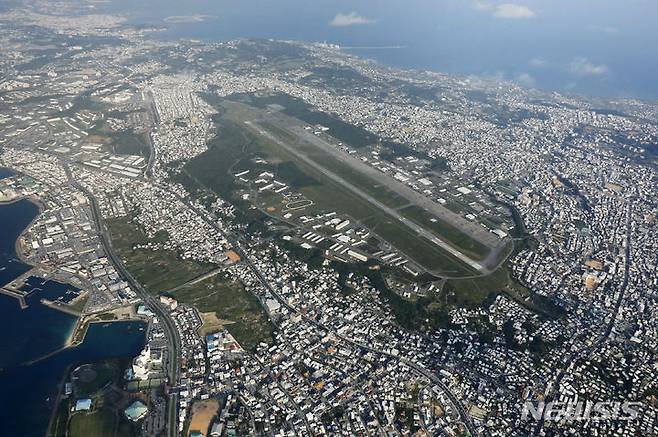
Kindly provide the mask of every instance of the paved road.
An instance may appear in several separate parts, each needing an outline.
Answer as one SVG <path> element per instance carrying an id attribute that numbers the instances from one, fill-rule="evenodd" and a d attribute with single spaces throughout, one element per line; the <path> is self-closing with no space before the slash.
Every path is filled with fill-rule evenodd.
<path id="1" fill-rule="evenodd" d="M 488 247 L 494 248 L 505 244 L 499 237 L 482 227 L 479 223 L 469 220 L 398 180 L 338 148 L 319 136 L 299 126 L 295 126 L 286 129 L 303 141 L 316 147 L 323 152 L 327 153 L 342 163 L 367 176 L 409 201 L 409 205 L 416 205 L 449 223 Z"/>
<path id="2" fill-rule="evenodd" d="M 93 217 L 98 230 L 100 239 L 108 257 L 122 277 L 126 280 L 148 308 L 156 315 L 164 328 L 168 343 L 168 373 L 169 383 L 172 387 L 178 384 L 181 343 L 178 331 L 170 315 L 161 305 L 158 299 L 147 293 L 140 283 L 134 279 L 114 250 L 108 230 L 103 220 L 97 201 L 92 193 L 73 179 L 67 166 L 67 172 L 71 185 L 83 192 L 90 200 Z M 173 392 L 169 394 L 167 421 L 167 436 L 172 437 L 178 436 L 177 393 Z"/>
<path id="3" fill-rule="evenodd" d="M 474 425 L 470 417 L 459 400 L 439 378 L 431 372 L 415 363 L 391 354 L 387 352 L 372 348 L 368 346 L 357 343 L 335 332 L 318 322 L 300 313 L 283 298 L 271 285 L 265 276 L 247 253 L 243 249 L 238 238 L 218 227 L 216 222 L 207 216 L 204 211 L 200 210 L 187 199 L 172 191 L 169 192 L 174 195 L 196 213 L 227 240 L 233 247 L 233 249 L 250 268 L 264 287 L 284 306 L 294 313 L 301 315 L 304 320 L 328 332 L 333 332 L 335 336 L 352 345 L 363 349 L 394 358 L 405 364 L 427 378 L 442 389 L 455 408 L 458 412 L 464 425 L 472 436 L 477 436 L 478 434 Z"/>
<path id="4" fill-rule="evenodd" d="M 612 331 L 628 285 L 630 274 L 631 226 L 631 204 L 627 202 L 626 221 L 626 241 L 625 256 L 624 275 L 623 280 L 617 300 L 609 321 L 600 337 L 589 347 L 570 354 L 555 380 L 550 390 L 545 394 L 544 401 L 547 404 L 553 401 L 561 383 L 571 365 L 581 359 L 587 359 L 602 346 L 609 337 Z M 540 434 L 544 425 L 544 418 L 543 414 L 532 434 L 536 436 Z"/>
<path id="5" fill-rule="evenodd" d="M 233 264 L 222 266 L 203 274 L 202 274 L 183 283 L 177 286 L 166 291 L 166 293 L 171 293 L 177 291 L 186 287 L 192 285 L 196 284 L 212 277 L 220 273 L 232 265 Z"/>
<path id="6" fill-rule="evenodd" d="M 149 156 L 145 174 L 147 177 L 151 177 L 153 173 L 153 168 L 155 164 L 156 156 L 156 150 L 152 142 L 150 134 L 150 131 L 145 134 L 146 138 L 147 144 L 149 148 Z M 146 92 L 142 94 L 147 108 L 147 109 L 151 111 L 155 119 L 155 125 L 159 124 L 159 116 L 151 90 Z"/>

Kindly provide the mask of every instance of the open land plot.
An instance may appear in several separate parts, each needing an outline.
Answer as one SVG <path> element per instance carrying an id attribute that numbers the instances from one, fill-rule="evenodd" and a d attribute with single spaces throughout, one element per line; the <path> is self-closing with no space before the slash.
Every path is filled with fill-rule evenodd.
<path id="1" fill-rule="evenodd" d="M 405 208 L 400 211 L 404 216 L 423 226 L 464 253 L 475 259 L 482 260 L 487 256 L 491 249 L 464 232 L 462 232 L 450 223 L 431 214 L 417 206 L 413 205 Z"/>
<path id="2" fill-rule="evenodd" d="M 218 318 L 216 312 L 210 311 L 212 312 L 204 312 L 200 313 L 202 321 L 202 325 L 199 329 L 199 333 L 203 338 L 207 335 L 218 331 L 224 328 L 232 323 L 231 321 L 222 320 Z"/>
<path id="3" fill-rule="evenodd" d="M 470 275 L 477 274 L 476 270 L 470 269 L 458 260 L 454 259 L 439 248 L 407 229 L 400 223 L 395 223 L 380 211 L 342 185 L 329 180 L 323 180 L 322 184 L 307 185 L 297 189 L 306 197 L 314 203 L 300 212 L 304 214 L 313 214 L 328 210 L 340 211 L 369 227 L 383 239 L 388 241 L 401 251 L 405 252 L 410 251 L 414 253 L 409 255 L 414 261 L 427 268 L 449 276 L 458 275 Z M 271 214 L 283 212 L 279 196 L 268 193 L 258 195 L 258 204 Z M 273 149 L 272 145 L 268 144 L 260 149 L 261 153 L 277 154 L 284 159 L 296 159 L 294 155 L 286 152 Z M 224 179 L 211 173 L 200 173 L 194 172 L 195 176 L 202 180 L 209 180 L 211 187 L 215 186 L 215 181 Z M 302 162 L 296 162 L 296 168 L 314 175 L 317 180 L 321 176 L 314 172 L 313 168 Z M 215 168 L 207 156 L 199 160 L 203 164 L 195 165 L 193 171 L 197 170 L 201 167 Z M 225 154 L 217 152 L 216 155 L 220 160 Z M 221 190 L 225 189 L 227 185 L 222 185 Z M 419 242 L 418 246 L 413 242 Z"/>
<path id="4" fill-rule="evenodd" d="M 246 290 L 241 283 L 228 280 L 218 275 L 200 282 L 177 290 L 173 294 L 179 301 L 191 304 L 203 313 L 213 312 L 217 319 L 222 321 L 226 328 L 234 337 L 243 348 L 248 349 L 256 345 L 260 342 L 269 342 L 272 338 L 273 327 L 268 319 L 257 298 Z"/>
<path id="5" fill-rule="evenodd" d="M 219 402 L 214 399 L 209 399 L 195 402 L 192 406 L 192 413 L 188 435 L 193 431 L 199 431 L 203 433 L 203 435 L 208 435 L 208 431 L 212 420 L 218 412 L 219 408 Z"/>
<path id="6" fill-rule="evenodd" d="M 318 161 L 300 154 L 296 157 L 322 175 L 335 186 L 341 186 L 352 194 L 352 197 L 356 197 L 359 202 L 373 211 L 381 214 L 385 214 L 390 219 L 399 221 L 403 226 L 413 231 L 417 235 L 411 234 L 413 238 L 422 238 L 437 247 L 437 250 L 447 252 L 458 260 L 476 270 L 487 271 L 483 265 L 464 254 L 416 223 L 412 222 L 397 211 L 379 200 L 380 198 L 389 200 L 385 197 L 376 197 L 377 195 L 371 195 L 365 192 L 359 187 L 326 167 Z M 256 127 L 259 133 L 267 137 L 278 144 L 292 154 L 291 146 L 286 145 L 258 127 Z M 420 265 L 427 267 L 428 260 L 423 257 L 415 257 Z M 390 241 L 389 236 L 381 234 L 381 229 L 378 233 L 383 239 Z M 252 126 L 254 125 L 250 122 L 246 122 Z M 382 227 L 383 231 L 388 227 Z M 433 261 L 430 257 L 430 262 Z M 347 213 L 350 214 L 348 209 Z"/>
<path id="7" fill-rule="evenodd" d="M 121 132 L 113 132 L 108 134 L 112 140 L 111 146 L 113 153 L 117 154 L 138 155 L 148 157 L 150 152 L 148 144 L 148 139 L 145 134 L 136 134 L 130 131 L 123 131 Z"/>
<path id="8" fill-rule="evenodd" d="M 320 162 L 326 167 L 368 192 L 373 193 L 380 200 L 390 206 L 386 199 L 390 197 L 405 204 L 412 203 L 443 219 L 454 227 L 490 248 L 502 245 L 496 236 L 445 207 L 431 200 L 402 183 L 353 157 L 342 152 L 319 136 L 306 130 L 295 119 L 301 120 L 311 125 L 322 125 L 328 127 L 330 136 L 357 148 L 376 143 L 379 139 L 360 127 L 350 125 L 330 115 L 312 110 L 305 102 L 287 95 L 279 95 L 260 97 L 242 95 L 250 104 L 263 109 L 274 103 L 284 107 L 282 112 L 286 117 L 279 113 L 270 111 L 263 119 L 264 112 L 255 111 L 244 104 L 222 103 L 237 120 L 248 120 L 258 118 L 258 124 L 282 140 L 290 143 L 300 152 Z M 461 213 L 464 207 L 459 206 L 456 210 Z M 340 129 L 335 128 L 337 124 L 341 126 L 348 125 Z"/>
<path id="9" fill-rule="evenodd" d="M 233 117 L 236 122 L 249 121 L 265 134 L 275 137 L 272 142 L 287 149 L 290 154 L 295 155 L 300 159 L 320 164 L 322 168 L 314 167 L 316 172 L 325 169 L 349 184 L 368 194 L 387 206 L 395 208 L 407 205 L 415 205 L 448 223 L 464 236 L 452 232 L 458 239 L 467 236 L 489 248 L 494 248 L 505 244 L 481 226 L 462 217 L 414 190 L 405 184 L 387 175 L 356 158 L 349 155 L 303 127 L 300 123 L 289 117 L 284 117 L 276 113 L 265 113 L 238 103 L 228 102 L 224 104 L 229 117 Z M 290 141 L 292 135 L 296 140 Z"/>
<path id="10" fill-rule="evenodd" d="M 245 170 L 256 173 L 266 171 L 275 174 L 277 178 L 284 179 L 292 188 L 300 188 L 306 186 L 318 185 L 319 183 L 313 176 L 297 168 L 296 163 L 292 161 L 273 154 L 271 159 L 265 163 L 258 158 L 269 157 L 268 150 L 262 142 L 243 127 L 227 119 L 219 118 L 216 123 L 219 134 L 210 141 L 208 150 L 190 161 L 185 165 L 184 170 L 196 180 L 223 198 L 237 200 L 236 193 L 239 187 L 238 183 L 233 175 Z"/>
<path id="11" fill-rule="evenodd" d="M 315 146 L 317 158 L 322 160 L 323 164 L 330 157 L 334 159 L 328 164 L 332 166 L 332 161 L 338 161 L 344 169 L 351 169 L 351 173 L 344 170 L 337 173 L 351 181 L 351 174 L 358 174 L 365 178 L 378 182 L 378 186 L 385 187 L 387 191 L 391 192 L 404 200 L 403 204 L 412 204 L 449 223 L 463 234 L 471 235 L 476 240 L 491 249 L 501 244 L 497 237 L 491 234 L 480 226 L 456 214 L 403 183 L 352 156 L 343 152 L 316 135 L 292 124 L 288 130 L 297 134 L 300 140 Z M 360 186 L 360 180 L 353 180 Z M 280 123 L 288 122 L 284 120 Z M 335 164 L 333 170 L 336 171 Z"/>
<path id="12" fill-rule="evenodd" d="M 88 142 L 92 142 L 103 145 L 105 150 L 111 151 L 112 153 L 122 155 L 138 155 L 148 157 L 150 153 L 149 141 L 148 134 L 144 133 L 137 133 L 130 129 L 119 131 L 115 131 L 103 124 L 88 130 L 89 136 L 85 138 Z"/>
<path id="13" fill-rule="evenodd" d="M 514 280 L 507 265 L 503 265 L 489 275 L 471 278 L 456 278 L 448 280 L 443 291 L 444 295 L 439 300 L 446 301 L 450 307 L 481 307 L 499 294 L 503 294 L 510 298 L 529 310 L 549 319 L 559 318 L 564 314 L 562 309 L 541 296 L 533 293 L 528 289 Z"/>
<path id="14" fill-rule="evenodd" d="M 207 188 L 229 198 L 235 198 L 236 192 L 245 193 L 244 186 L 239 184 L 233 174 L 237 174 L 237 169 L 256 171 L 260 169 L 252 160 L 255 155 L 279 164 L 287 162 L 293 163 L 296 170 L 313 179 L 315 183 L 301 184 L 296 190 L 315 203 L 299 213 L 310 214 L 321 211 L 332 210 L 345 213 L 372 230 L 399 250 L 408 254 L 409 258 L 428 264 L 427 268 L 450 278 L 451 305 L 477 305 L 487 301 L 492 292 L 497 293 L 502 290 L 521 301 L 527 301 L 528 297 L 521 289 L 517 294 L 513 294 L 516 285 L 504 264 L 491 273 L 478 279 L 465 277 L 477 276 L 478 272 L 416 233 L 399 220 L 395 220 L 379 209 L 375 208 L 345 186 L 325 177 L 306 161 L 299 159 L 298 155 L 265 136 L 245 127 L 244 121 L 255 120 L 259 117 L 247 105 L 230 105 L 230 109 L 224 111 L 222 117 L 217 119 L 219 133 L 208 151 L 192 161 L 186 169 Z M 258 123 L 273 136 L 290 141 L 292 133 L 267 119 Z M 276 206 L 275 215 L 280 212 L 281 196 L 268 193 L 256 197 L 264 203 L 259 207 Z M 436 319 L 445 320 L 442 308 L 436 301 L 432 305 L 424 301 L 417 305 L 426 305 L 431 313 L 436 312 Z M 474 252 L 486 253 L 474 238 L 470 246 Z M 299 141 L 296 146 L 303 147 L 310 152 L 316 149 Z M 305 255 L 320 252 L 300 249 Z M 506 247 L 510 242 L 503 242 L 504 252 L 509 253 Z M 402 210 L 409 207 L 408 203 L 397 209 Z M 219 315 L 222 319 L 230 318 Z"/>
<path id="15" fill-rule="evenodd" d="M 81 295 L 75 298 L 69 305 L 70 308 L 76 311 L 81 312 L 83 311 L 86 304 L 89 299 L 89 295 L 87 294 L 81 294 Z"/>
<path id="16" fill-rule="evenodd" d="M 125 217 L 108 220 L 113 245 L 125 262 L 127 267 L 131 273 L 149 292 L 154 294 L 172 289 L 188 281 L 212 270 L 215 266 L 198 262 L 180 259 L 174 251 L 166 250 L 159 250 L 135 249 L 133 245 L 147 242 L 148 239 L 138 226 Z M 163 275 L 164 270 L 167 274 Z"/>
<path id="17" fill-rule="evenodd" d="M 415 262 L 433 272 L 439 272 L 441 276 L 452 277 L 474 276 L 478 274 L 477 270 L 453 257 L 448 252 L 443 251 L 431 242 L 400 222 L 383 215 L 375 215 L 363 221 L 364 225 L 382 237 L 396 249 L 404 253 Z"/>
<path id="18" fill-rule="evenodd" d="M 258 171 L 263 169 L 254 163 L 255 156 L 267 158 L 269 162 L 291 162 L 295 173 L 302 173 L 313 179 L 297 186 L 297 190 L 314 203 L 305 213 L 331 210 L 346 214 L 372 228 L 384 240 L 398 246 L 393 240 L 400 242 L 400 229 L 408 228 L 404 234 L 411 242 L 401 241 L 406 249 L 397 248 L 405 253 L 417 263 L 427 269 L 441 275 L 472 275 L 483 269 L 482 265 L 441 240 L 435 235 L 395 211 L 409 204 L 407 200 L 389 189 L 379 181 L 373 180 L 312 145 L 302 142 L 291 147 L 254 123 L 249 127 L 243 122 L 255 119 L 262 111 L 240 104 L 228 102 L 224 114 L 218 121 L 218 137 L 211 142 L 210 149 L 186 165 L 185 170 L 197 180 L 224 198 L 235 199 L 240 187 L 234 175 L 243 170 Z M 300 149 L 312 155 L 311 159 L 298 151 Z M 272 204 L 265 207 L 277 208 L 281 205 Z M 316 161 L 320 161 L 327 166 L 319 166 Z M 417 245 L 413 241 L 423 241 Z M 284 182 L 290 183 L 283 176 Z M 420 252 L 417 247 L 424 248 Z"/>
<path id="19" fill-rule="evenodd" d="M 89 412 L 78 412 L 73 414 L 70 419 L 68 436 L 73 437 L 87 437 L 91 436 L 98 437 L 131 437 L 135 435 L 130 424 L 126 423 L 119 418 L 115 412 L 105 409 L 100 409 Z"/>
<path id="20" fill-rule="evenodd" d="M 262 109 L 272 105 L 278 105 L 283 108 L 282 112 L 287 115 L 298 119 L 312 125 L 321 125 L 328 128 L 332 137 L 358 148 L 367 146 L 375 143 L 379 140 L 376 136 L 362 128 L 345 122 L 329 114 L 313 110 L 309 105 L 302 100 L 285 94 L 279 94 L 275 95 L 259 97 L 251 95 L 238 95 L 234 98 L 245 101 L 249 104 Z"/>

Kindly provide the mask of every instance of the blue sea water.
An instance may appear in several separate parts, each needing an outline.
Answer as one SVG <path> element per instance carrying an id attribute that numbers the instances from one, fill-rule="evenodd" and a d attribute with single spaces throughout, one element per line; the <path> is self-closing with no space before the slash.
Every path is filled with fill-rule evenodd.
<path id="1" fill-rule="evenodd" d="M 15 243 L 20 234 L 25 228 L 37 215 L 39 211 L 38 207 L 33 203 L 27 200 L 20 200 L 20 201 L 0 206 L 0 287 L 6 284 L 30 269 L 30 267 L 24 264 L 16 257 L 15 248 Z"/>
<path id="2" fill-rule="evenodd" d="M 268 38 L 338 43 L 342 46 L 401 46 L 397 49 L 352 49 L 348 51 L 394 66 L 443 72 L 451 74 L 500 77 L 547 90 L 612 97 L 633 97 L 658 100 L 658 45 L 649 42 L 658 40 L 658 2 L 621 2 L 614 0 L 552 0 L 527 0 L 524 4 L 530 12 L 528 18 L 502 17 L 496 13 L 497 2 L 457 0 L 436 1 L 420 0 L 282 0 L 188 0 L 184 2 L 176 0 L 115 0 L 97 6 L 102 10 L 125 14 L 133 23 L 167 26 L 161 36 L 170 39 L 186 38 L 219 41 L 241 38 Z M 331 25 L 338 14 L 359 18 L 348 26 Z M 204 16 L 204 21 L 173 22 L 166 17 Z"/>
<path id="3" fill-rule="evenodd" d="M 44 297 L 54 301 L 61 296 L 65 301 L 78 289 L 56 282 L 30 278 L 27 289 L 30 293 L 25 298 L 28 307 L 21 310 L 18 300 L 0 293 L 0 436 L 27 437 L 45 435 L 58 390 L 58 386 L 70 366 L 114 357 L 131 357 L 137 355 L 144 345 L 144 322 L 117 322 L 91 325 L 83 343 L 77 347 L 62 349 L 76 322 L 75 317 L 42 305 L 39 301 Z M 0 285 L 4 285 L 29 270 L 28 266 L 16 259 L 15 240 L 38 213 L 38 207 L 27 199 L 0 206 Z M 0 177 L 6 177 L 8 172 L 0 170 Z"/>
<path id="4" fill-rule="evenodd" d="M 10 170 L 6 168 L 0 167 L 0 180 L 8 177 L 13 175 L 13 172 Z"/>
<path id="5" fill-rule="evenodd" d="M 19 365 L 0 370 L 0 435 L 16 437 L 44 437 L 57 394 L 58 386 L 70 366 L 110 358 L 136 356 L 144 346 L 144 322 L 116 322 L 101 324 L 91 324 L 84 342 L 78 347 L 66 349 L 43 360 L 30 365 Z M 27 336 L 28 332 L 17 331 L 16 335 Z M 31 322 L 37 323 L 36 319 Z"/>
<path id="6" fill-rule="evenodd" d="M 31 298 L 45 299 L 62 303 L 69 303 L 80 294 L 81 290 L 80 289 L 69 284 L 60 283 L 53 280 L 46 280 L 36 277 L 29 277 L 20 289 L 23 292 L 28 293 L 28 297 Z"/>

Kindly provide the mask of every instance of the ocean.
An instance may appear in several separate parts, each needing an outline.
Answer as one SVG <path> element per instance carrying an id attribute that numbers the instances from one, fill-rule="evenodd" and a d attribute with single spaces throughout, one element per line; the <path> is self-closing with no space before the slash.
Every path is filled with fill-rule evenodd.
<path id="1" fill-rule="evenodd" d="M 132 23 L 166 26 L 167 30 L 160 33 L 161 37 L 175 40 L 180 38 L 222 41 L 240 38 L 266 38 L 337 43 L 351 53 L 397 67 L 436 71 L 463 76 L 473 75 L 499 78 L 550 91 L 617 98 L 629 97 L 658 100 L 658 45 L 647 42 L 658 40 L 658 2 L 640 2 L 632 4 L 610 0 L 600 0 L 594 3 L 565 0 L 528 2 L 529 17 L 500 17 L 490 2 L 406 0 L 364 0 L 357 2 L 345 0 L 247 0 L 238 2 L 227 0 L 148 0 L 144 1 L 116 0 L 98 4 L 97 10 L 126 15 Z"/>
<path id="2" fill-rule="evenodd" d="M 73 348 L 62 349 L 76 323 L 75 317 L 39 304 L 43 297 L 54 300 L 61 296 L 65 300 L 77 289 L 52 281 L 44 282 L 31 277 L 30 288 L 38 288 L 26 297 L 27 308 L 21 310 L 18 300 L 0 293 L 0 436 L 25 437 L 43 437 L 46 432 L 59 385 L 69 367 L 108 358 L 133 357 L 142 350 L 145 339 L 145 324 L 139 321 L 92 324 L 83 343 Z M 13 203 L 0 205 L 0 285 L 4 285 L 29 270 L 28 266 L 17 260 L 15 252 L 15 241 L 23 230 L 38 214 L 38 207 L 28 200 L 21 200 Z M 11 175 L 6 169 L 0 169 L 0 178 Z"/>

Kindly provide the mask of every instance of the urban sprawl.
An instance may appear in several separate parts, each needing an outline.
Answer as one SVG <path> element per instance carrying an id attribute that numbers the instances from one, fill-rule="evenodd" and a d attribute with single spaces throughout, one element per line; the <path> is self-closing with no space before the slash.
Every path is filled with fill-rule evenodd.
<path id="1" fill-rule="evenodd" d="M 658 435 L 658 282 L 657 183 L 658 105 L 635 101 L 595 101 L 525 89 L 513 84 L 388 68 L 350 55 L 329 44 L 246 40 L 217 43 L 155 40 L 158 29 L 130 27 L 120 16 L 53 13 L 48 2 L 1 13 L 3 54 L 0 61 L 0 165 L 15 173 L 0 181 L 0 202 L 30 198 L 41 211 L 19 239 L 20 257 L 34 268 L 2 289 L 20 299 L 32 277 L 72 284 L 76 291 L 45 303 L 80 317 L 72 342 L 81 342 L 90 323 L 138 319 L 146 322 L 146 346 L 121 376 L 129 394 L 122 419 L 144 436 L 225 436 L 568 435 Z M 572 420 L 568 413 L 540 419 L 521 413 L 527 402 L 575 404 L 582 402 L 637 402 L 637 414 L 630 419 Z M 71 402 L 70 421 L 104 407 L 97 396 L 65 390 L 59 402 Z"/>

